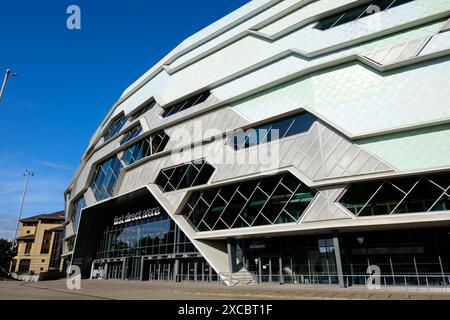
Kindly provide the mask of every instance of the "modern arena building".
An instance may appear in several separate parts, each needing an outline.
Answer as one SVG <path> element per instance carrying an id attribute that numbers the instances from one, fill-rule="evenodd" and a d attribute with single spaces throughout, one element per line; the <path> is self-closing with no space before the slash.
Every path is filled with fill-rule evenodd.
<path id="1" fill-rule="evenodd" d="M 122 279 L 181 279 L 185 277 L 206 280 L 220 277 L 228 284 L 241 277 L 252 281 L 295 282 L 313 275 L 331 277 L 336 285 L 345 285 L 345 275 L 365 274 L 368 266 L 377 265 L 383 274 L 437 274 L 446 279 L 450 266 L 450 0 L 254 0 L 187 39 L 128 88 L 106 116 L 91 140 L 78 169 L 65 194 L 65 236 L 63 256 L 68 263 L 80 267 L 83 276 Z"/>

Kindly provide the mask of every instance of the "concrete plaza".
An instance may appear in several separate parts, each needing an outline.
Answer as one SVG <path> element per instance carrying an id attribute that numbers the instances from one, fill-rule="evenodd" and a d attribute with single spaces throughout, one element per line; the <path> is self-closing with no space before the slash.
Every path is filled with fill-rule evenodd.
<path id="1" fill-rule="evenodd" d="M 62 300 L 206 300 L 237 300 L 241 299 L 256 300 L 266 299 L 301 300 L 393 300 L 450 300 L 450 293 L 441 290 L 437 291 L 430 291 L 413 289 L 407 290 L 400 288 L 396 290 L 389 290 L 369 291 L 362 287 L 354 287 L 343 289 L 333 286 L 318 286 L 312 287 L 298 286 L 262 285 L 227 287 L 216 283 L 178 283 L 162 281 L 152 281 L 90 280 L 82 280 L 80 290 L 71 290 L 67 288 L 65 280 L 34 282 L 4 281 L 0 282 L 0 300 L 49 300 L 53 299 Z"/>

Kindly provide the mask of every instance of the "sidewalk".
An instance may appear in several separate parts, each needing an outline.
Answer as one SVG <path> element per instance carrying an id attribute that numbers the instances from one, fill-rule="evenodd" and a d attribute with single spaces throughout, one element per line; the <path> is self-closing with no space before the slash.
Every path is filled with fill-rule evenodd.
<path id="1" fill-rule="evenodd" d="M 44 299 L 71 300 L 203 300 L 234 300 L 238 299 L 257 300 L 265 299 L 300 300 L 323 300 L 327 299 L 338 300 L 403 300 L 407 299 L 418 300 L 450 300 L 450 294 L 442 291 L 406 290 L 402 288 L 388 290 L 368 290 L 363 286 L 356 286 L 344 289 L 334 286 L 316 286 L 312 287 L 304 286 L 268 284 L 230 287 L 226 287 L 217 283 L 178 283 L 162 281 L 144 281 L 98 280 L 82 280 L 81 290 L 67 290 L 65 279 L 55 281 L 48 281 L 28 283 L 16 281 L 0 281 L 0 300 L 40 300 Z"/>

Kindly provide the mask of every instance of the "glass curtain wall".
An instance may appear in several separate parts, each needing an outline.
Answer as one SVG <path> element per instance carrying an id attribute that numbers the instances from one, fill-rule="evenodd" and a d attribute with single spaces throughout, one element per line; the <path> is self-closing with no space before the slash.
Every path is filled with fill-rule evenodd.
<path id="1" fill-rule="evenodd" d="M 184 253 L 196 253 L 197 251 L 195 247 L 167 214 L 162 214 L 159 216 L 122 225 L 108 227 L 104 232 L 96 258 L 102 259 L 125 257 L 161 255 Z"/>

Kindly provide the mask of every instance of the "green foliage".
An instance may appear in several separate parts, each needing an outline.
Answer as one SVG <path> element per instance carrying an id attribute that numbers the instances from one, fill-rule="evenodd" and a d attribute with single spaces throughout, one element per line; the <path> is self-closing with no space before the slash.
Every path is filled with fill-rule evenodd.
<path id="1" fill-rule="evenodd" d="M 11 250 L 12 246 L 12 242 L 6 239 L 0 239 L 0 277 L 5 277 L 7 276 L 11 260 L 14 256 L 15 255 L 15 251 Z"/>

